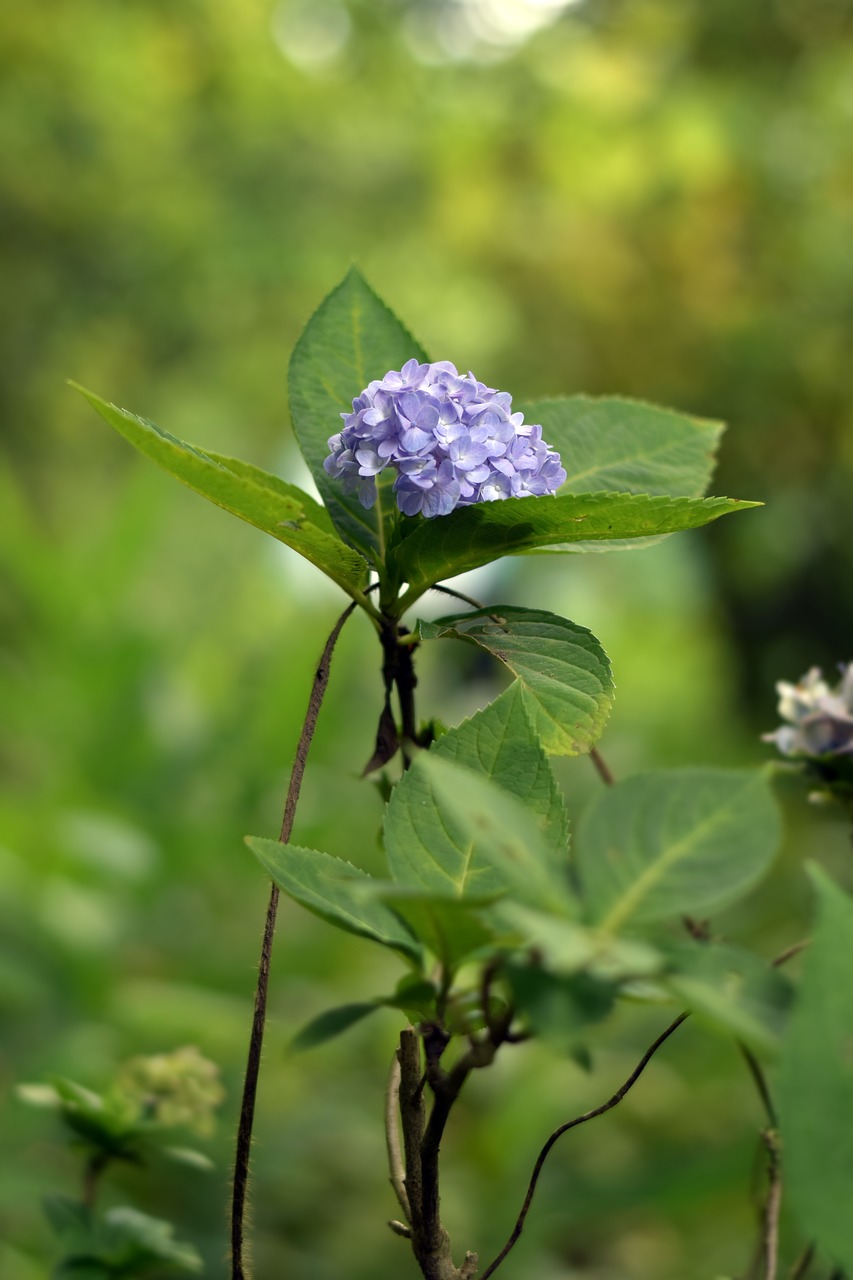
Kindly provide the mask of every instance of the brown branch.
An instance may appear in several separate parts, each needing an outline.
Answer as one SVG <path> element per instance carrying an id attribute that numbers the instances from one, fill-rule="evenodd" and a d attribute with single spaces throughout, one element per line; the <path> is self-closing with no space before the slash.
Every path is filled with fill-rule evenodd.
<path id="1" fill-rule="evenodd" d="M 615 778 L 602 756 L 596 747 L 592 747 L 589 753 L 590 758 L 600 777 L 607 786 L 611 786 L 615 784 Z"/>
<path id="2" fill-rule="evenodd" d="M 429 589 L 438 593 L 450 596 L 470 605 L 477 610 L 485 610 L 488 606 L 468 595 L 457 590 L 449 588 L 441 584 L 435 584 Z"/>
<path id="3" fill-rule="evenodd" d="M 768 1168 L 769 1186 L 763 1216 L 764 1276 L 764 1280 L 778 1280 L 778 1249 L 779 1223 L 782 1195 L 782 1178 L 778 1135 L 772 1130 L 767 1130 L 760 1135 L 768 1153 L 769 1161 Z"/>
<path id="4" fill-rule="evenodd" d="M 770 962 L 772 967 L 779 967 L 785 964 L 789 960 L 810 946 L 811 942 L 810 937 L 791 945 L 779 954 Z"/>
<path id="5" fill-rule="evenodd" d="M 559 1138 L 568 1131 L 607 1112 L 620 1103 L 639 1078 L 653 1056 L 664 1043 L 690 1015 L 688 1010 L 679 1015 L 658 1037 L 647 1050 L 627 1080 L 607 1102 L 559 1126 L 549 1137 L 542 1148 L 534 1166 L 523 1205 L 511 1234 L 500 1252 L 481 1275 L 480 1280 L 488 1280 L 503 1262 L 521 1235 L 527 1215 L 531 1207 L 537 1184 L 545 1162 L 551 1150 Z"/>
<path id="6" fill-rule="evenodd" d="M 245 1280 L 244 1259 L 244 1222 L 254 1115 L 265 1023 L 271 954 L 279 896 L 279 887 L 273 883 L 268 904 L 259 963 L 253 1018 L 238 1126 L 232 1190 L 231 1225 L 231 1280 Z M 290 777 L 279 839 L 284 844 L 290 839 L 308 754 L 329 677 L 331 657 L 340 632 L 357 605 L 353 601 L 341 615 L 328 638 L 316 670 L 307 710 Z"/>
<path id="7" fill-rule="evenodd" d="M 802 1280 L 810 1267 L 815 1255 L 815 1245 L 812 1243 L 808 1245 L 794 1265 L 789 1276 L 789 1280 Z"/>
<path id="8" fill-rule="evenodd" d="M 399 1112 L 401 1077 L 401 1068 L 399 1054 L 394 1054 L 386 1088 L 385 1105 L 385 1120 L 386 1148 L 388 1157 L 390 1181 L 407 1223 L 411 1222 L 411 1213 L 406 1189 L 405 1172 L 400 1142 L 399 1127 Z"/>
<path id="9" fill-rule="evenodd" d="M 778 1118 L 763 1069 L 753 1053 L 743 1041 L 737 1040 L 737 1046 L 747 1065 L 765 1111 L 770 1126 L 774 1129 L 778 1126 Z"/>

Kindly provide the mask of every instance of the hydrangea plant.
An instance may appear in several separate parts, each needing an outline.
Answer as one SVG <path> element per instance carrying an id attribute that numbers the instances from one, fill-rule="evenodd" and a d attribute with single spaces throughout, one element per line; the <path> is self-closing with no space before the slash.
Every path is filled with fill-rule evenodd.
<path id="1" fill-rule="evenodd" d="M 398 1008 L 407 1020 L 395 1048 L 386 1106 L 387 1147 L 398 1215 L 392 1222 L 427 1280 L 487 1280 L 505 1261 L 522 1232 L 544 1160 L 562 1134 L 616 1106 L 689 1012 L 736 1040 L 764 1101 L 769 1175 L 759 1250 L 768 1280 L 777 1275 L 782 1160 L 804 1248 L 815 1239 L 838 1266 L 853 1270 L 848 1214 L 853 1187 L 853 1125 L 837 1126 L 808 1083 L 816 1071 L 824 1090 L 853 1118 L 853 1077 L 839 1045 L 853 1023 L 853 962 L 843 937 L 853 926 L 851 901 L 822 874 L 815 874 L 821 914 L 799 995 L 780 967 L 796 944 L 774 963 L 713 933 L 708 915 L 752 890 L 771 867 L 780 834 L 768 769 L 681 768 L 614 779 L 596 747 L 611 708 L 614 679 L 599 639 L 579 623 L 544 610 L 471 600 L 446 581 L 504 556 L 553 556 L 642 546 L 758 504 L 706 496 L 721 424 L 618 398 L 575 396 L 520 405 L 445 360 L 434 362 L 354 270 L 310 319 L 289 363 L 293 430 L 322 500 L 254 466 L 187 443 L 86 391 L 99 414 L 146 455 L 205 497 L 291 547 L 333 580 L 350 600 L 326 641 L 314 680 L 278 839 L 251 836 L 247 842 L 272 880 L 239 1126 L 231 1218 L 231 1278 L 245 1277 L 244 1210 L 272 940 L 280 891 L 330 924 L 395 953 L 403 970 L 395 990 L 322 1013 L 296 1037 L 302 1047 L 320 1044 L 381 1007 Z M 670 1006 L 666 1025 L 619 1090 L 594 1110 L 564 1123 L 546 1140 L 505 1247 L 487 1264 L 471 1249 L 455 1252 L 441 1221 L 439 1147 L 468 1080 L 523 1038 L 540 1035 L 582 1055 L 602 1018 L 616 1017 L 625 998 Z M 383 823 L 387 876 L 374 878 L 348 860 L 349 850 L 310 850 L 292 838 L 299 790 L 339 631 L 357 609 L 376 634 L 384 688 L 365 773 L 396 768 Z M 508 669 L 511 683 L 492 702 L 440 736 L 416 714 L 415 658 L 420 645 L 471 644 Z M 601 776 L 601 791 L 577 823 L 568 814 L 550 759 L 588 755 Z M 425 592 L 442 592 L 454 609 L 436 622 L 412 613 Z M 763 1065 L 780 1057 L 778 1117 Z M 844 970 L 847 981 L 830 986 L 826 975 Z M 831 1138 L 838 1158 L 822 1159 Z"/>

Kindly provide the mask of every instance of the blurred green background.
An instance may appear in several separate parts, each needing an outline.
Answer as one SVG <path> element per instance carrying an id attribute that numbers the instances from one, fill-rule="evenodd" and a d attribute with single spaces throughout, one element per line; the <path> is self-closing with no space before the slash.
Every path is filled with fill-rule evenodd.
<path id="1" fill-rule="evenodd" d="M 286 417 L 286 358 L 305 319 L 354 259 L 431 352 L 522 398 L 582 390 L 633 395 L 730 422 L 715 490 L 769 505 L 641 553 L 505 563 L 469 588 L 489 599 L 551 607 L 596 630 L 612 657 L 620 693 L 602 748 L 617 774 L 654 764 L 758 762 L 769 754 L 756 735 L 775 724 L 773 681 L 853 658 L 853 390 L 853 6 L 844 0 L 207 0 L 44 0 L 0 13 L 0 180 L 3 452 L 0 473 L 0 1106 L 0 1275 L 25 1280 L 46 1276 L 52 1249 L 38 1200 L 48 1190 L 76 1191 L 76 1163 L 48 1119 L 13 1099 L 14 1084 L 62 1073 L 99 1088 L 127 1056 L 194 1043 L 221 1065 L 229 1096 L 212 1150 L 217 1173 L 124 1172 L 108 1193 L 175 1220 L 204 1253 L 209 1277 L 224 1277 L 227 1178 L 267 884 L 241 842 L 244 833 L 275 834 L 314 661 L 343 600 L 294 555 L 199 500 L 133 454 L 64 383 L 69 376 L 196 442 L 304 480 Z M 733 1047 L 688 1023 L 616 1114 L 571 1136 L 553 1156 L 527 1229 L 504 1274 L 551 1280 L 697 1280 L 743 1273 L 754 1245 L 757 1102 Z M 287 1054 L 289 1036 L 322 1007 L 387 991 L 399 975 L 391 959 L 285 906 L 274 960 L 272 1013 L 258 1113 L 253 1215 L 257 1274 L 335 1280 L 414 1275 L 405 1247 L 383 1224 L 395 1212 L 384 1169 L 381 1094 L 398 1022 L 389 1012 L 304 1058 Z M 473 1084 L 446 1149 L 445 1216 L 458 1247 L 496 1253 L 515 1216 L 537 1146 L 554 1125 L 610 1094 L 666 1020 L 666 1011 L 627 1010 L 593 1038 L 594 1075 L 535 1046 L 520 1047 Z M 306 781 L 296 837 L 377 869 L 381 799 L 357 774 L 369 754 L 381 682 L 373 638 L 357 619 L 342 638 Z M 807 813 L 803 785 L 782 786 L 793 834 L 773 881 L 717 925 L 771 954 L 808 928 L 799 859 L 816 854 L 845 877 L 848 839 L 836 815 Z M 423 653 L 421 709 L 455 722 L 493 694 L 499 677 L 448 646 Z M 597 780 L 582 759 L 560 772 L 575 813 Z"/>

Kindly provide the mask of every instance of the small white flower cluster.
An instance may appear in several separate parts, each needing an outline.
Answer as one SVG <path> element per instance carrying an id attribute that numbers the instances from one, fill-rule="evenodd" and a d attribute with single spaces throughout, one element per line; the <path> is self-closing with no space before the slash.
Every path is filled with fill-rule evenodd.
<path id="1" fill-rule="evenodd" d="M 835 687 L 830 687 L 819 668 L 812 668 L 795 684 L 781 681 L 775 686 L 779 695 L 778 712 L 789 723 L 762 737 L 764 741 L 774 742 L 781 753 L 787 756 L 807 756 L 816 757 L 853 755 L 853 663 L 840 667 L 841 679 Z"/>

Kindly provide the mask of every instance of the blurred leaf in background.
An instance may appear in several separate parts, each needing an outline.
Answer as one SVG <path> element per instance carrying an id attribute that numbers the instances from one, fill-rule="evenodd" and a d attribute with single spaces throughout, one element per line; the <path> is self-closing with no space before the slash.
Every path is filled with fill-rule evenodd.
<path id="1" fill-rule="evenodd" d="M 755 734 L 774 725 L 773 680 L 851 658 L 853 555 L 848 498 L 853 482 L 853 407 L 846 359 L 853 319 L 853 8 L 844 0 L 629 0 L 536 4 L 520 0 L 149 0 L 47 0 L 0 14 L 0 361 L 0 526 L 0 1077 L 5 1098 L 15 1082 L 69 1074 L 97 1091 L 122 1059 L 192 1041 L 220 1065 L 235 1110 L 266 882 L 241 842 L 246 830 L 274 836 L 312 669 L 339 603 L 312 568 L 143 466 L 64 385 L 70 376 L 190 438 L 305 485 L 286 415 L 286 359 L 307 316 L 354 257 L 429 350 L 524 398 L 620 392 L 730 424 L 715 490 L 766 499 L 762 513 L 638 553 L 499 567 L 501 599 L 565 613 L 601 637 L 615 668 L 619 695 L 603 749 L 618 774 L 667 763 L 729 767 L 763 758 Z M 400 1015 L 386 1009 L 300 1060 L 285 1056 L 293 1032 L 324 1008 L 394 988 L 394 962 L 292 910 L 279 937 L 256 1185 L 257 1270 L 324 1280 L 398 1275 L 400 1243 L 382 1233 L 389 1210 L 380 1122 L 381 1085 Z M 734 1052 L 688 1027 L 615 1120 L 553 1165 L 515 1265 L 526 1273 L 690 1280 L 743 1267 L 754 1232 L 746 1188 L 757 1108 Z M 448 1149 L 448 1226 L 488 1250 L 499 1246 L 520 1202 L 519 1157 L 568 1114 L 598 1103 L 629 1071 L 654 1014 L 627 1010 L 595 1051 L 595 1074 L 531 1045 L 470 1093 L 470 1119 Z M 295 838 L 382 873 L 376 840 L 382 802 L 357 778 L 382 685 L 369 633 L 355 622 L 342 639 L 311 759 Z M 37 1117 L 10 1100 L 0 1120 L 10 1156 L 0 1172 L 0 1272 L 42 1280 L 48 1255 L 38 1198 L 74 1174 Z M 795 830 L 773 886 L 720 918 L 732 939 L 757 926 L 773 955 L 784 912 L 804 918 L 797 864 L 804 851 L 844 867 L 843 827 L 828 812 Z M 181 1202 L 180 1238 L 196 1241 L 211 1276 L 222 1276 L 224 1194 L 167 1172 L 154 1188 L 128 1169 L 123 1191 L 156 1219 Z M 486 654 L 423 650 L 423 707 L 454 724 L 493 694 L 500 679 Z M 597 783 L 583 760 L 558 763 L 574 815 Z M 231 1141 L 224 1123 L 214 1153 L 224 1187 Z"/>

